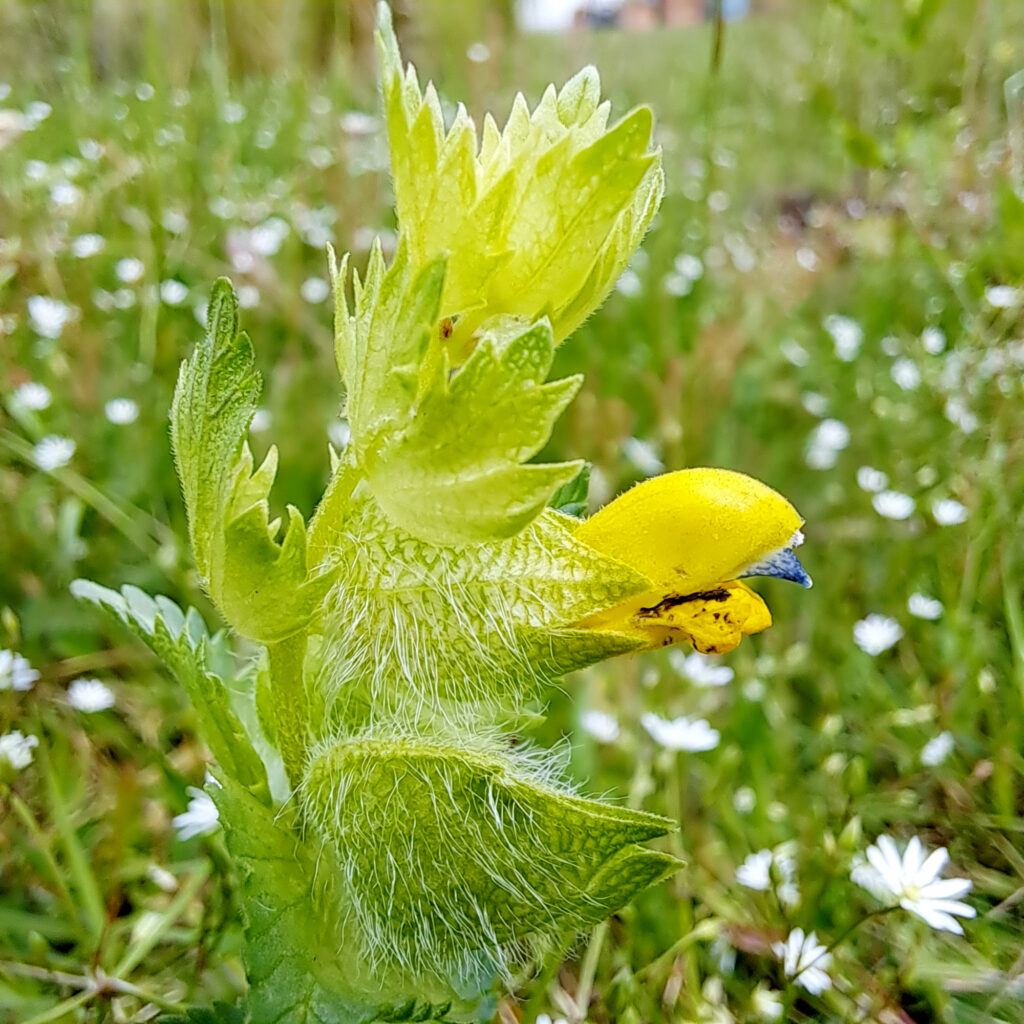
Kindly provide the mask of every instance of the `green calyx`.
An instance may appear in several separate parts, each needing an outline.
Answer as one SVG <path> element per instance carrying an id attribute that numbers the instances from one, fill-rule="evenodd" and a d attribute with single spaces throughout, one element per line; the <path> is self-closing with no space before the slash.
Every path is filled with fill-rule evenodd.
<path id="1" fill-rule="evenodd" d="M 480 141 L 464 110 L 445 128 L 436 94 L 402 71 L 387 6 L 380 5 L 378 39 L 400 233 L 390 266 L 377 244 L 361 276 L 329 253 L 335 293 L 335 347 L 352 441 L 333 457 L 327 489 L 309 524 L 290 506 L 282 523 L 268 512 L 277 449 L 256 466 L 245 439 L 262 387 L 231 284 L 221 279 L 212 289 L 206 334 L 182 366 L 171 412 L 171 436 L 202 586 L 230 627 L 256 645 L 254 662 L 241 668 L 228 657 L 225 636 L 210 636 L 196 613 L 126 587 L 120 594 L 80 580 L 74 592 L 110 611 L 156 651 L 187 689 L 223 785 L 211 788 L 239 877 L 252 1022 L 350 1024 L 389 1019 L 459 1019 L 514 970 L 567 934 L 600 921 L 678 867 L 676 860 L 642 844 L 667 834 L 667 820 L 577 796 L 548 756 L 513 751 L 503 728 L 528 719 L 553 677 L 639 646 L 635 636 L 580 627 L 580 623 L 651 588 L 651 579 L 575 538 L 576 520 L 548 506 L 578 505 L 580 462 L 535 463 L 581 380 L 548 380 L 556 347 L 602 301 L 642 238 L 661 196 L 659 154 L 649 152 L 651 114 L 638 110 L 610 129 L 595 70 L 586 69 L 530 112 L 519 98 L 502 133 L 488 117 Z"/>

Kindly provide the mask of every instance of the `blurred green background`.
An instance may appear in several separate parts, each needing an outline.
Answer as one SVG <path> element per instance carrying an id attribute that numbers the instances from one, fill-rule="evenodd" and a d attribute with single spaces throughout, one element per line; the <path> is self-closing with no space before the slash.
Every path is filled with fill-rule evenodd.
<path id="1" fill-rule="evenodd" d="M 875 904 L 849 881 L 850 860 L 882 831 L 949 847 L 956 873 L 972 879 L 979 918 L 959 940 L 904 914 L 869 921 L 834 953 L 833 988 L 821 998 L 784 988 L 787 1020 L 1018 1021 L 1024 1016 L 1024 779 L 1024 542 L 1024 89 L 1010 77 L 1024 66 L 1024 6 L 1011 0 L 792 0 L 740 21 L 676 29 L 523 34 L 510 1 L 397 4 L 403 50 L 447 102 L 503 117 L 518 89 L 535 103 L 545 84 L 596 63 L 616 115 L 641 102 L 653 107 L 669 188 L 646 243 L 603 308 L 562 347 L 554 375 L 584 371 L 587 384 L 556 430 L 549 454 L 592 461 L 591 505 L 661 468 L 716 464 L 752 473 L 787 495 L 805 518 L 812 591 L 759 582 L 776 624 L 721 661 L 735 673 L 727 686 L 702 685 L 700 666 L 668 653 L 613 662 L 567 681 L 535 738 L 546 746 L 561 740 L 584 787 L 678 818 L 686 871 L 559 955 L 499 1008 L 505 1022 L 544 1012 L 573 1022 L 771 1020 L 758 993 L 785 985 L 769 946 L 797 924 L 830 943 Z M 310 513 L 327 479 L 327 440 L 342 431 L 324 245 L 363 260 L 375 233 L 394 243 L 386 144 L 377 110 L 370 2 L 0 1 L 0 647 L 21 653 L 41 674 L 31 691 L 0 690 L 0 730 L 37 734 L 35 759 L 0 796 L 0 1020 L 145 1020 L 148 1006 L 235 1000 L 243 987 L 230 873 L 219 837 L 179 840 L 171 824 L 205 764 L 182 693 L 139 647 L 68 595 L 72 578 L 135 584 L 213 614 L 196 583 L 166 429 L 177 366 L 198 336 L 209 286 L 220 273 L 233 278 L 267 387 L 252 446 L 282 450 L 276 497 Z M 800 899 L 790 905 L 736 884 L 735 869 L 751 852 L 780 844 L 794 864 Z M 639 723 L 643 712 L 706 717 L 722 738 L 712 752 L 679 755 L 657 748 Z M 76 987 L 46 972 L 80 977 L 142 948 L 127 989 L 74 1003 Z M 80 676 L 100 677 L 116 694 L 114 708 L 88 715 L 68 706 L 67 685 Z M 894 619 L 896 643 L 874 655 L 854 641 L 854 625 L 872 613 Z M 619 736 L 604 743 L 585 727 L 595 709 L 614 716 Z M 927 742 L 948 731 L 954 744 L 939 764 L 921 762 Z"/>

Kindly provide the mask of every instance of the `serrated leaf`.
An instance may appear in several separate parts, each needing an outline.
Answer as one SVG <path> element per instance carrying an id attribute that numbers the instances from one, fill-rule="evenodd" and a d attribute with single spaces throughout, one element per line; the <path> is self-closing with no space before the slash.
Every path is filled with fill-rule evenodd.
<path id="1" fill-rule="evenodd" d="M 386 269 L 379 241 L 372 248 L 365 281 L 355 280 L 355 303 L 351 315 L 344 295 L 346 264 L 331 267 L 336 297 L 335 344 L 337 363 L 347 389 L 346 409 L 356 458 L 364 462 L 386 438 L 406 424 L 420 386 L 421 372 L 430 342 L 437 329 L 438 312 L 445 269 L 444 259 L 435 260 L 417 272 L 410 262 L 407 245 L 400 243 L 391 267 Z"/>
<path id="2" fill-rule="evenodd" d="M 345 920 L 330 890 L 330 855 L 318 843 L 303 843 L 293 816 L 286 811 L 269 809 L 228 779 L 222 789 L 211 788 L 224 829 L 227 847 L 238 872 L 245 936 L 243 955 L 249 987 L 248 1002 L 252 1024 L 368 1024 L 397 1003 L 415 997 L 439 1003 L 452 998 L 446 986 L 434 984 L 417 991 L 403 974 L 389 965 L 377 971 L 359 959 L 357 948 L 347 941 Z"/>
<path id="3" fill-rule="evenodd" d="M 549 505 L 554 510 L 571 517 L 581 517 L 584 513 L 587 506 L 591 465 L 586 462 L 575 478 L 558 489 L 552 496 Z"/>
<path id="4" fill-rule="evenodd" d="M 158 1019 L 158 1024 L 247 1024 L 248 1015 L 244 1006 L 238 1006 L 216 1001 L 211 1007 L 191 1007 L 182 1014 L 161 1015 Z"/>
<path id="5" fill-rule="evenodd" d="M 637 845 L 670 832 L 673 823 L 658 816 L 590 801 L 550 787 L 521 761 L 484 749 L 459 748 L 454 740 L 366 735 L 337 743 L 312 761 L 302 794 L 306 814 L 333 844 L 341 875 L 340 888 L 353 913 L 366 957 L 409 964 L 413 971 L 446 973 L 476 955 L 491 958 L 495 970 L 503 973 L 527 945 L 599 921 L 679 866 L 675 859 Z"/>
<path id="6" fill-rule="evenodd" d="M 226 780 L 222 789 L 211 787 L 211 795 L 217 804 L 228 848 L 238 872 L 245 931 L 244 959 L 249 987 L 248 1001 L 252 1024 L 367 1024 L 376 1017 L 374 1004 L 360 999 L 346 977 L 351 965 L 338 957 L 338 937 L 327 900 L 322 900 L 314 884 L 315 864 L 309 851 L 299 842 L 298 833 L 289 827 L 290 818 L 252 799 L 244 790 Z"/>
<path id="7" fill-rule="evenodd" d="M 547 441 L 556 418 L 575 395 L 581 380 L 577 377 L 544 384 L 553 356 L 553 340 L 546 320 L 527 326 L 510 319 L 496 323 L 483 333 L 470 359 L 452 376 L 441 362 L 426 385 L 409 424 L 386 445 L 368 468 L 368 482 L 381 508 L 398 527 L 435 544 L 474 543 L 513 535 L 534 519 L 557 489 L 577 475 L 582 462 L 523 466 Z"/>
<path id="8" fill-rule="evenodd" d="M 224 677 L 212 667 L 219 662 L 223 673 L 229 657 L 221 634 L 211 637 L 198 613 L 193 608 L 184 614 L 176 604 L 163 596 L 153 598 L 137 588 L 126 585 L 119 593 L 87 580 L 77 579 L 71 585 L 71 592 L 77 598 L 89 601 L 113 614 L 152 649 L 181 682 L 196 710 L 203 739 L 225 772 L 264 800 L 269 797 L 266 771 L 233 709 Z"/>
<path id="9" fill-rule="evenodd" d="M 330 662 L 327 673 L 342 700 L 384 708 L 438 709 L 453 701 L 515 711 L 551 676 L 636 647 L 636 639 L 568 627 L 651 587 L 648 579 L 573 537 L 576 521 L 547 509 L 517 536 L 464 547 L 432 545 L 392 525 L 373 501 L 365 497 L 349 506 L 345 529 L 331 555 L 340 571 L 325 627 L 333 638 L 323 654 Z"/>
<path id="10" fill-rule="evenodd" d="M 261 386 L 248 336 L 239 332 L 237 299 L 229 281 L 222 278 L 215 283 L 209 303 L 206 335 L 180 370 L 171 413 L 171 430 L 175 459 L 186 505 L 194 556 L 210 596 L 233 627 L 248 637 L 268 643 L 282 639 L 304 628 L 317 612 L 331 580 L 310 574 L 306 562 L 305 527 L 297 510 L 288 507 L 289 523 L 282 542 L 269 522 L 269 493 L 276 471 L 276 448 L 256 472 L 245 439 Z"/>
<path id="11" fill-rule="evenodd" d="M 494 315 L 517 314 L 532 320 L 568 305 L 580 310 L 570 317 L 551 318 L 557 343 L 605 298 L 645 231 L 661 196 L 660 154 L 647 152 L 650 135 L 650 112 L 638 110 L 607 131 L 609 104 L 600 102 L 600 81 L 594 68 L 584 68 L 558 92 L 550 86 L 532 113 L 521 95 L 516 97 L 503 133 L 486 117 L 478 152 L 476 127 L 461 108 L 447 131 L 432 85 L 421 91 L 414 69 L 404 71 L 386 5 L 380 5 L 377 40 L 398 218 L 414 266 L 423 266 L 445 253 L 450 255 L 440 312 L 459 318 L 448 345 L 455 366 L 472 350 L 472 337 L 480 323 Z M 631 222 L 629 231 L 617 227 L 624 217 Z"/>

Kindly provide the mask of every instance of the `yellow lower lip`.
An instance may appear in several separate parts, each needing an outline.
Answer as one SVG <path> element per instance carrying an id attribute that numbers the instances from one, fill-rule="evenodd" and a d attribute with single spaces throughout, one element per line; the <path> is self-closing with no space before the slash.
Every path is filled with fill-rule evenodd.
<path id="1" fill-rule="evenodd" d="M 761 597 L 743 583 L 733 580 L 707 591 L 685 594 L 657 590 L 638 595 L 612 608 L 604 610 L 581 621 L 576 627 L 631 635 L 641 639 L 648 649 L 686 641 L 703 654 L 720 654 L 733 650 L 744 636 L 760 632 L 772 625 L 771 614 Z"/>

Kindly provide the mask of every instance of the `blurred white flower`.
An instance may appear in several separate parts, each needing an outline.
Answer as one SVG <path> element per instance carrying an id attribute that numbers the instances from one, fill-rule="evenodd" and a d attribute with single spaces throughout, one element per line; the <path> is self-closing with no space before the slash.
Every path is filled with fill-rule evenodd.
<path id="1" fill-rule="evenodd" d="M 903 637 L 903 629 L 895 619 L 884 615 L 873 613 L 855 623 L 853 632 L 856 645 L 867 654 L 877 656 L 894 646 Z"/>
<path id="2" fill-rule="evenodd" d="M 1020 302 L 1021 294 L 1017 288 L 1004 285 L 997 285 L 985 288 L 985 300 L 994 308 L 1002 309 L 1011 308 Z"/>
<path id="3" fill-rule="evenodd" d="M 182 282 L 174 278 L 164 280 L 160 286 L 160 296 L 163 303 L 174 306 L 179 305 L 187 299 L 188 295 L 188 287 Z"/>
<path id="4" fill-rule="evenodd" d="M 899 905 L 922 919 L 932 928 L 962 935 L 964 930 L 955 917 L 974 918 L 977 914 L 974 908 L 960 901 L 974 885 L 969 879 L 940 879 L 939 875 L 949 860 L 948 851 L 942 847 L 929 853 L 917 837 L 913 837 L 901 856 L 892 837 L 883 834 L 866 852 L 868 862 L 878 875 L 877 882 L 865 887 L 876 894 L 881 892 L 897 901 Z"/>
<path id="5" fill-rule="evenodd" d="M 674 259 L 674 268 L 678 274 L 692 282 L 698 280 L 703 276 L 704 268 L 703 264 L 699 257 L 686 253 L 681 253 Z"/>
<path id="6" fill-rule="evenodd" d="M 615 285 L 617 291 L 627 297 L 633 297 L 639 294 L 642 290 L 642 283 L 640 278 L 634 270 L 628 268 L 622 272 Z"/>
<path id="7" fill-rule="evenodd" d="M 720 733 L 711 727 L 706 719 L 692 719 L 686 716 L 680 716 L 671 720 L 664 719 L 656 714 L 649 712 L 642 716 L 641 723 L 650 736 L 661 746 L 669 750 L 695 752 L 710 751 L 719 745 Z"/>
<path id="8" fill-rule="evenodd" d="M 922 764 L 928 767 L 933 767 L 937 766 L 947 759 L 955 747 L 955 741 L 950 731 L 943 731 L 928 741 L 922 750 L 920 755 Z"/>
<path id="9" fill-rule="evenodd" d="M 757 891 L 767 891 L 771 886 L 771 867 L 773 858 L 771 849 L 761 849 L 755 853 L 748 855 L 736 871 L 736 881 L 745 887 Z"/>
<path id="10" fill-rule="evenodd" d="M 669 649 L 668 658 L 674 670 L 691 681 L 694 685 L 703 688 L 724 686 L 732 681 L 735 673 L 731 667 L 718 663 L 706 656 L 695 651 L 687 655 L 676 646 Z"/>
<path id="11" fill-rule="evenodd" d="M 820 264 L 819 258 L 813 249 L 804 245 L 798 249 L 796 253 L 796 261 L 803 269 L 809 272 L 816 272 Z"/>
<path id="12" fill-rule="evenodd" d="M 372 134 L 378 130 L 379 122 L 376 116 L 360 111 L 350 110 L 342 114 L 339 119 L 339 126 L 343 132 L 353 135 L 367 135 Z"/>
<path id="13" fill-rule="evenodd" d="M 336 420 L 328 426 L 327 431 L 328 438 L 330 442 L 337 451 L 343 451 L 347 446 L 349 442 L 351 434 L 349 423 L 344 420 Z"/>
<path id="14" fill-rule="evenodd" d="M 678 297 L 683 297 L 690 294 L 693 288 L 693 281 L 678 273 L 668 273 L 662 281 L 664 290 L 669 294 Z"/>
<path id="15" fill-rule="evenodd" d="M 39 674 L 23 656 L 6 649 L 0 649 L 0 691 L 10 689 L 21 692 L 29 691 L 39 678 Z"/>
<path id="16" fill-rule="evenodd" d="M 69 181 L 60 181 L 51 186 L 50 193 L 51 202 L 56 206 L 61 206 L 66 207 L 73 206 L 78 202 L 81 197 L 81 190 Z"/>
<path id="17" fill-rule="evenodd" d="M 32 763 L 33 757 L 32 750 L 38 746 L 38 738 L 33 735 L 26 736 L 16 730 L 0 736 L 0 764 L 5 762 L 15 771 L 20 771 Z"/>
<path id="18" fill-rule="evenodd" d="M 860 349 L 863 339 L 863 331 L 860 325 L 849 317 L 833 314 L 825 318 L 824 323 L 825 330 L 832 336 L 836 355 L 841 361 L 850 362 L 855 359 Z"/>
<path id="19" fill-rule="evenodd" d="M 850 440 L 850 429 L 839 420 L 831 418 L 821 421 L 812 432 L 808 440 L 808 445 L 805 457 L 808 467 L 816 469 L 828 469 L 833 467 L 837 460 L 838 452 L 846 448 Z"/>
<path id="20" fill-rule="evenodd" d="M 932 514 L 937 524 L 944 526 L 962 524 L 968 517 L 968 508 L 956 499 L 942 499 L 935 501 L 932 505 Z"/>
<path id="21" fill-rule="evenodd" d="M 890 376 L 900 389 L 908 391 L 916 389 L 921 381 L 921 371 L 914 361 L 906 357 L 902 357 L 895 360 L 890 370 Z"/>
<path id="22" fill-rule="evenodd" d="M 84 713 L 93 713 L 109 709 L 115 704 L 114 693 L 100 680 L 92 678 L 80 678 L 75 680 L 70 684 L 67 694 L 68 703 L 75 709 Z"/>
<path id="23" fill-rule="evenodd" d="M 810 357 L 808 351 L 796 341 L 792 339 L 784 339 L 780 345 L 780 351 L 784 358 L 792 365 L 798 367 L 802 367 L 808 364 Z"/>
<path id="24" fill-rule="evenodd" d="M 300 293 L 303 300 L 310 304 L 319 304 L 326 300 L 330 293 L 330 287 L 327 281 L 320 277 L 310 277 L 304 281 L 300 288 Z"/>
<path id="25" fill-rule="evenodd" d="M 905 493 L 893 490 L 885 490 L 873 495 L 872 504 L 876 512 L 881 516 L 888 519 L 900 521 L 908 519 L 913 513 L 915 506 L 914 499 Z"/>
<path id="26" fill-rule="evenodd" d="M 255 308 L 258 304 L 260 300 L 260 294 L 259 290 L 255 285 L 249 284 L 243 284 L 237 289 L 239 307 L 243 309 Z"/>
<path id="27" fill-rule="evenodd" d="M 48 118 L 52 112 L 52 107 L 48 102 L 36 100 L 29 103 L 25 110 L 25 115 L 29 123 L 30 130 L 33 129 L 40 123 Z"/>
<path id="28" fill-rule="evenodd" d="M 115 274 L 120 281 L 127 284 L 136 282 L 142 277 L 145 271 L 145 267 L 142 261 L 134 257 L 125 257 L 117 262 L 115 266 Z"/>
<path id="29" fill-rule="evenodd" d="M 617 739 L 620 733 L 619 724 L 615 717 L 605 712 L 595 709 L 586 709 L 580 716 L 580 726 L 592 737 L 602 743 L 612 743 Z"/>
<path id="30" fill-rule="evenodd" d="M 490 49 L 487 44 L 481 41 L 473 42 L 467 49 L 466 55 L 469 60 L 474 63 L 482 63 L 487 61 L 491 55 Z"/>
<path id="31" fill-rule="evenodd" d="M 892 335 L 886 335 L 880 341 L 880 346 L 884 354 L 895 358 L 900 352 L 900 342 L 898 338 Z"/>
<path id="32" fill-rule="evenodd" d="M 219 815 L 215 803 L 203 790 L 193 787 L 187 787 L 190 798 L 186 811 L 174 817 L 173 822 L 179 839 L 185 840 L 198 836 L 212 833 L 218 827 Z"/>
<path id="33" fill-rule="evenodd" d="M 39 469 L 46 471 L 51 471 L 67 465 L 74 453 L 76 445 L 72 439 L 55 435 L 46 436 L 33 447 L 33 459 Z"/>
<path id="34" fill-rule="evenodd" d="M 752 993 L 750 1000 L 750 1006 L 753 1011 L 762 1021 L 774 1021 L 781 1020 L 784 1010 L 784 1005 L 780 993 L 767 987 L 764 983 L 759 983 Z"/>
<path id="35" fill-rule="evenodd" d="M 286 221 L 279 217 L 271 217 L 251 230 L 248 237 L 249 244 L 254 252 L 262 256 L 268 256 L 276 254 L 284 240 L 290 232 L 290 227 Z"/>
<path id="36" fill-rule="evenodd" d="M 653 476 L 663 473 L 666 467 L 664 463 L 658 456 L 653 445 L 649 442 L 633 437 L 624 440 L 622 447 L 623 453 L 629 462 L 637 469 L 646 476 Z"/>
<path id="37" fill-rule="evenodd" d="M 563 1017 L 559 1017 L 552 1019 L 547 1013 L 541 1013 L 536 1018 L 536 1024 L 568 1024 L 567 1019 Z"/>
<path id="38" fill-rule="evenodd" d="M 272 415 L 269 410 L 263 408 L 259 408 L 254 411 L 249 427 L 250 433 L 259 433 L 265 431 L 270 428 L 272 421 Z"/>
<path id="39" fill-rule="evenodd" d="M 789 979 L 814 995 L 819 995 L 830 987 L 832 983 L 827 971 L 831 963 L 831 954 L 826 951 L 826 947 L 817 943 L 816 933 L 812 932 L 806 936 L 802 928 L 795 928 L 784 943 L 777 942 L 772 945 L 772 950 L 783 963 L 783 971 Z"/>
<path id="40" fill-rule="evenodd" d="M 50 390 L 44 385 L 30 380 L 18 387 L 14 392 L 13 397 L 22 408 L 33 411 L 42 411 L 50 406 L 52 398 Z"/>
<path id="41" fill-rule="evenodd" d="M 94 233 L 87 233 L 75 237 L 71 243 L 71 252 L 77 258 L 82 259 L 91 257 L 102 252 L 106 244 L 105 238 L 101 235 Z"/>
<path id="42" fill-rule="evenodd" d="M 111 424 L 120 425 L 127 425 L 133 423 L 137 419 L 139 412 L 138 404 L 130 398 L 118 397 L 106 402 L 104 409 L 106 418 Z"/>
<path id="43" fill-rule="evenodd" d="M 863 466 L 858 469 L 857 476 L 857 482 L 859 487 L 866 492 L 875 493 L 883 491 L 888 485 L 888 475 L 882 471 L 869 466 Z"/>
<path id="44" fill-rule="evenodd" d="M 925 350 L 928 354 L 935 355 L 939 354 L 946 348 L 946 337 L 943 331 L 939 328 L 935 326 L 929 326 L 922 332 L 921 337 L 922 344 Z"/>
<path id="45" fill-rule="evenodd" d="M 941 617 L 944 609 L 942 603 L 938 600 L 918 592 L 914 592 L 908 600 L 908 610 L 914 617 L 930 620 L 935 620 Z"/>
<path id="46" fill-rule="evenodd" d="M 723 190 L 715 190 L 708 195 L 707 204 L 710 209 L 715 212 L 724 212 L 730 206 L 730 198 L 727 192 Z"/>
<path id="47" fill-rule="evenodd" d="M 64 302 L 47 296 L 33 295 L 27 301 L 28 313 L 34 330 L 42 337 L 50 339 L 56 339 L 60 337 L 64 327 L 72 317 L 73 308 Z"/>
<path id="48" fill-rule="evenodd" d="M 749 814 L 756 807 L 757 800 L 755 791 L 750 786 L 740 786 L 733 795 L 733 805 L 738 814 Z"/>
<path id="49" fill-rule="evenodd" d="M 817 392 L 808 391 L 801 394 L 801 404 L 808 413 L 818 418 L 822 418 L 826 416 L 829 406 L 827 398 L 823 395 Z"/>

